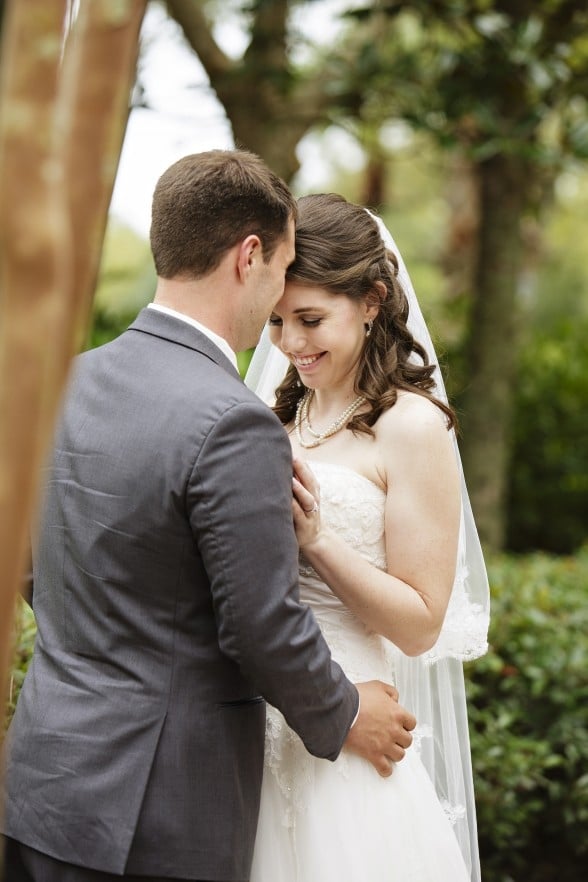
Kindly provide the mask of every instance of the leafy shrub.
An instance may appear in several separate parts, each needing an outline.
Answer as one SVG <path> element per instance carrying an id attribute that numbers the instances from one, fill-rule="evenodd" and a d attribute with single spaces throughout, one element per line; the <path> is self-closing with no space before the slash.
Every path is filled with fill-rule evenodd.
<path id="1" fill-rule="evenodd" d="M 573 558 L 554 558 L 539 554 L 520 558 L 503 556 L 488 562 L 493 604 L 489 654 L 467 667 L 471 736 L 483 877 L 484 882 L 574 882 L 583 876 L 588 860 L 588 607 L 584 599 L 588 580 L 588 548 Z"/>
<path id="2" fill-rule="evenodd" d="M 514 432 L 507 519 L 507 549 L 515 551 L 538 549 L 563 554 L 571 553 L 588 540 L 588 458 L 586 404 L 588 400 L 588 321 L 578 318 L 574 321 L 562 321 L 548 331 L 538 330 L 531 334 L 521 353 L 514 409 Z"/>

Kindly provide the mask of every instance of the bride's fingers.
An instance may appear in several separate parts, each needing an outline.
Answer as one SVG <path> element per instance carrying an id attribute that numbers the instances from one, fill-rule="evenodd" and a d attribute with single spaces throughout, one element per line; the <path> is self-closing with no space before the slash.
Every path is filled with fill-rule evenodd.
<path id="1" fill-rule="evenodd" d="M 314 474 L 308 465 L 301 459 L 294 457 L 293 464 L 294 477 L 298 480 L 303 487 L 313 495 L 315 499 L 319 500 L 320 488 L 317 480 Z"/>
<path id="2" fill-rule="evenodd" d="M 302 549 L 316 540 L 321 530 L 320 510 L 316 499 L 301 485 L 295 486 L 297 480 L 293 478 L 293 488 L 292 507 L 294 526 L 299 547 Z"/>
<path id="3" fill-rule="evenodd" d="M 311 514 L 318 512 L 319 508 L 317 499 L 295 476 L 292 481 L 294 499 L 298 504 L 304 513 Z"/>

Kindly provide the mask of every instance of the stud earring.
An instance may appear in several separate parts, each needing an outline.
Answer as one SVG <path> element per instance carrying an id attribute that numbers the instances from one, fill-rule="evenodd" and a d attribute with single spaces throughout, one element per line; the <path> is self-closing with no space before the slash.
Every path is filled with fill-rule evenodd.
<path id="1" fill-rule="evenodd" d="M 370 319 L 365 326 L 366 328 L 365 336 L 368 337 L 370 336 L 373 326 L 373 321 L 374 320 Z"/>

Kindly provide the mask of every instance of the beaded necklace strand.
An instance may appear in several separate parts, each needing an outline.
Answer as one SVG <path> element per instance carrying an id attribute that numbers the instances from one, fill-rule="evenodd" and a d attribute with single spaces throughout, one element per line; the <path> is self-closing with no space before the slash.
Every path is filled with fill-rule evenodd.
<path id="1" fill-rule="evenodd" d="M 313 428 L 310 422 L 309 413 L 310 404 L 314 394 L 314 390 L 308 389 L 304 394 L 297 404 L 295 420 L 295 427 L 297 439 L 301 447 L 308 449 L 316 447 L 345 427 L 350 418 L 359 407 L 366 401 L 361 395 L 353 401 L 343 412 L 338 418 L 334 420 L 328 428 L 322 432 L 316 432 Z M 301 428 L 305 422 L 308 433 L 312 436 L 313 441 L 304 441 Z"/>

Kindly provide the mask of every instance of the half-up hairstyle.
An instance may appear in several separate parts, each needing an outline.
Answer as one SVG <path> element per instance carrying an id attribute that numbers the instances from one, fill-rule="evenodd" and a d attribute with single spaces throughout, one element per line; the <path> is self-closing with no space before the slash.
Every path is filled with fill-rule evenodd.
<path id="1" fill-rule="evenodd" d="M 409 307 L 405 293 L 398 279 L 398 263 L 395 255 L 386 249 L 375 221 L 365 209 L 348 201 L 338 194 L 318 194 L 299 198 L 296 228 L 296 259 L 287 271 L 286 280 L 305 285 L 323 287 L 331 293 L 344 295 L 355 301 L 366 301 L 380 305 L 371 332 L 366 338 L 355 379 L 354 391 L 365 398 L 370 410 L 353 416 L 346 427 L 353 431 L 373 435 L 373 427 L 380 415 L 396 403 L 399 389 L 411 391 L 432 401 L 446 416 L 448 429 L 457 426 L 453 409 L 433 394 L 435 365 L 429 365 L 425 350 L 413 337 L 407 327 Z M 294 421 L 297 405 L 306 390 L 300 383 L 296 368 L 291 364 L 285 378 L 277 390 L 274 410 L 284 425 Z"/>

